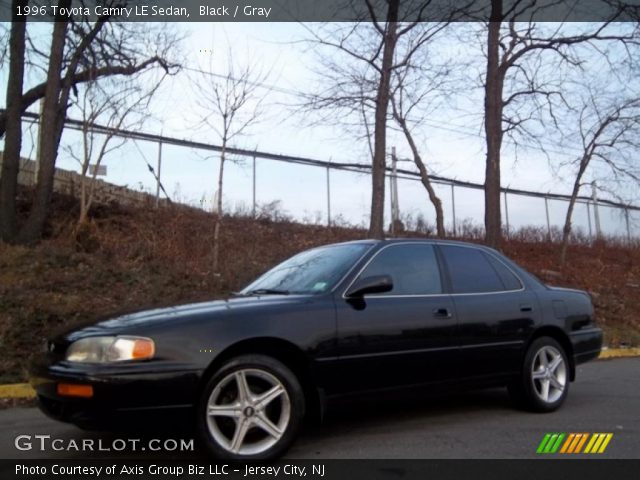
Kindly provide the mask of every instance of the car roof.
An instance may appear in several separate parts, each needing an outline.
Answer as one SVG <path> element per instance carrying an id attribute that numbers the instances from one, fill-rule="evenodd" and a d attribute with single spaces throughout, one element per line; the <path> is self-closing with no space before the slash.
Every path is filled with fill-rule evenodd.
<path id="1" fill-rule="evenodd" d="M 421 237 L 401 237 L 399 238 L 371 239 L 364 239 L 335 243 L 330 245 L 364 244 L 374 245 L 372 244 L 392 244 L 411 243 L 416 242 L 449 245 L 470 246 L 487 250 L 495 251 L 495 250 L 483 244 L 464 241 Z"/>

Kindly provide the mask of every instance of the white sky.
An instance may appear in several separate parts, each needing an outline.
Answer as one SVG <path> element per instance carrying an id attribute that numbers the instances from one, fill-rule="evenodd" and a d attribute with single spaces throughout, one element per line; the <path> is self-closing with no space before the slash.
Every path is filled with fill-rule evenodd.
<path id="1" fill-rule="evenodd" d="M 277 86 L 278 90 L 269 92 L 263 106 L 266 115 L 263 121 L 250 130 L 251 134 L 235 139 L 232 146 L 341 162 L 369 163 L 366 145 L 338 127 L 314 125 L 285 105 L 297 102 L 295 97 L 279 90 L 307 91 L 315 80 L 311 70 L 316 60 L 308 44 L 293 42 L 307 36 L 304 28 L 298 24 L 251 23 L 197 24 L 179 25 L 190 33 L 183 49 L 184 62 L 190 67 L 205 66 L 212 60 L 218 74 L 225 74 L 227 46 L 231 44 L 235 62 L 240 65 L 249 60 L 255 60 L 270 76 L 266 83 Z M 453 108 L 445 108 L 430 117 L 418 133 L 424 157 L 434 174 L 480 183 L 484 181 L 484 143 L 481 134 L 482 95 L 480 91 L 459 101 L 467 112 L 471 110 L 478 114 L 472 117 Z M 326 173 L 323 169 L 258 159 L 257 164 L 257 200 L 260 205 L 280 199 L 282 209 L 297 218 L 308 221 L 326 221 Z M 201 98 L 185 72 L 166 80 L 154 102 L 153 109 L 156 120 L 150 121 L 142 128 L 147 132 L 204 142 L 221 143 L 215 134 L 196 126 Z M 170 197 L 196 205 L 203 199 L 209 206 L 217 184 L 218 159 L 209 153 L 164 145 L 162 155 L 162 180 Z M 517 164 L 508 145 L 503 151 L 502 185 L 521 189 L 569 193 L 571 178 L 563 171 L 560 179 L 553 175 L 546 158 L 535 151 L 520 151 Z M 104 160 L 108 170 L 107 181 L 155 192 L 155 182 L 144 161 L 143 156 L 155 167 L 158 146 L 143 142 L 131 142 Z M 369 176 L 337 171 L 331 171 L 332 218 L 340 215 L 350 223 L 368 224 L 370 194 Z M 246 160 L 226 167 L 223 200 L 228 209 L 251 206 L 251 162 Z M 545 226 L 544 200 L 509 196 L 509 220 L 512 228 L 528 225 Z M 402 214 L 423 214 L 429 223 L 434 224 L 434 216 L 425 191 L 419 182 L 401 180 L 399 188 L 400 206 Z M 465 218 L 480 225 L 483 220 L 483 192 L 456 188 L 456 215 L 458 226 Z M 626 225 L 614 210 L 601 208 L 600 215 L 604 232 L 624 235 Z M 396 146 L 399 157 L 410 157 L 404 139 L 395 132 L 390 132 L 387 143 L 389 147 Z M 550 202 L 551 223 L 559 227 L 564 219 L 566 203 Z M 437 190 L 444 202 L 446 224 L 451 224 L 451 192 L 449 187 L 439 186 Z M 471 57 L 480 58 L 481 52 L 477 45 L 461 42 L 451 47 Z M 78 164 L 61 148 L 57 167 L 79 171 Z M 573 225 L 587 230 L 586 208 L 578 205 Z M 34 158 L 35 153 L 31 139 L 34 130 L 25 134 L 23 156 Z M 76 132 L 66 132 L 62 142 L 67 145 L 79 145 Z M 559 145 L 553 149 L 555 158 L 564 150 L 566 160 L 574 152 Z M 636 234 L 640 234 L 640 214 L 632 218 Z M 411 163 L 400 163 L 401 168 L 413 169 Z M 6 64 L 1 77 L 2 86 L 6 80 Z M 464 85 L 462 89 L 474 92 L 471 85 Z M 586 188 L 581 194 L 591 194 Z"/>

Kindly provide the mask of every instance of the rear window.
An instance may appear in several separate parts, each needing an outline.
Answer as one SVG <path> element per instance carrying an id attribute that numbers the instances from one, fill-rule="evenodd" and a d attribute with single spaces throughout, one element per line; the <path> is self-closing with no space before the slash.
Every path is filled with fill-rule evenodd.
<path id="1" fill-rule="evenodd" d="M 476 248 L 445 245 L 440 247 L 448 267 L 452 285 L 453 293 L 486 293 L 520 289 L 520 282 L 500 262 Z"/>
<path id="2" fill-rule="evenodd" d="M 496 272 L 499 276 L 506 290 L 518 290 L 523 287 L 521 281 L 515 276 L 513 272 L 506 267 L 503 263 L 492 255 L 485 252 L 482 252 L 489 261 Z"/>

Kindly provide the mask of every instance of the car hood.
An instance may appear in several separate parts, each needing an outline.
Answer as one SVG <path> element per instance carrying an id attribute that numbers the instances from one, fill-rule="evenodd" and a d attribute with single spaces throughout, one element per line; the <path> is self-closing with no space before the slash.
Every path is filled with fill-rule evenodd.
<path id="1" fill-rule="evenodd" d="M 222 315 L 236 311 L 258 308 L 281 307 L 286 304 L 297 304 L 311 300 L 311 295 L 262 295 L 258 296 L 241 297 L 153 309 L 112 315 L 107 319 L 89 322 L 75 326 L 55 336 L 60 339 L 64 337 L 68 342 L 87 336 L 112 335 L 134 331 L 143 328 L 166 323 L 173 323 L 178 324 L 192 318 L 215 315 Z"/>

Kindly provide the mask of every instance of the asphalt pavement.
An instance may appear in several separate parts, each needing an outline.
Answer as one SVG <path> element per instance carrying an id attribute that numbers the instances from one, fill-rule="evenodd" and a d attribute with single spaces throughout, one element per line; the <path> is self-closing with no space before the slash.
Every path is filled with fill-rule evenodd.
<path id="1" fill-rule="evenodd" d="M 423 458 L 514 459 L 539 457 L 535 451 L 547 432 L 578 433 L 614 433 L 604 453 L 596 455 L 600 458 L 640 458 L 640 358 L 624 358 L 592 362 L 578 367 L 576 382 L 572 383 L 567 401 L 560 410 L 549 414 L 538 414 L 519 411 L 512 406 L 504 388 L 438 397 L 362 398 L 333 406 L 323 425 L 307 427 L 288 453 L 287 459 L 332 459 L 337 458 L 396 459 Z M 0 458 L 12 459 L 61 458 L 188 459 L 204 458 L 201 449 L 187 452 L 142 450 L 150 439 L 144 438 L 137 444 L 138 450 L 78 452 L 74 450 L 58 451 L 51 448 L 51 439 L 61 439 L 56 446 L 80 445 L 84 441 L 93 441 L 94 448 L 112 448 L 115 439 L 134 437 L 101 433 L 88 433 L 71 426 L 48 419 L 37 408 L 13 408 L 0 411 Z M 35 435 L 48 435 L 45 452 L 40 450 L 40 441 Z M 23 449 L 30 443 L 32 448 L 25 450 L 16 449 L 17 436 L 24 436 L 18 442 Z M 584 458 L 590 454 L 573 455 Z M 165 438 L 153 445 L 160 446 Z"/>

